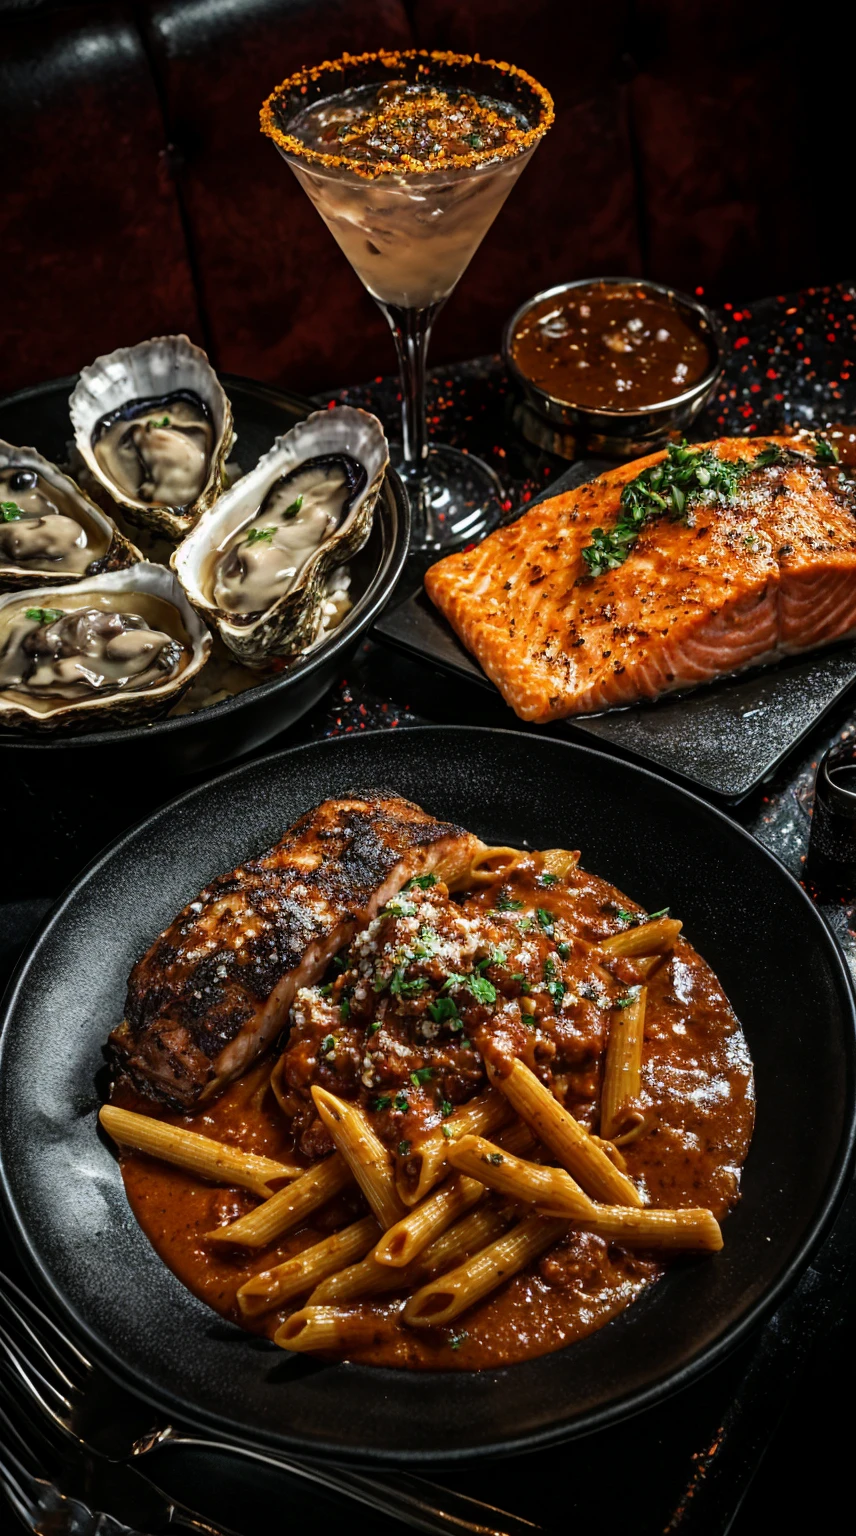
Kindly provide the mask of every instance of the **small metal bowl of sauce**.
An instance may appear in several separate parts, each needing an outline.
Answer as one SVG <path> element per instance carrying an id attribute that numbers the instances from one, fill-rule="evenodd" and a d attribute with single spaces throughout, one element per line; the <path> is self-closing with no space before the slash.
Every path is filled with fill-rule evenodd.
<path id="1" fill-rule="evenodd" d="M 559 285 L 528 300 L 509 320 L 503 339 L 503 356 L 521 396 L 515 409 L 515 421 L 526 437 L 540 447 L 570 459 L 589 452 L 622 459 L 644 454 L 685 433 L 713 391 L 722 368 L 713 315 L 698 301 L 664 285 L 630 278 L 598 278 Z"/>

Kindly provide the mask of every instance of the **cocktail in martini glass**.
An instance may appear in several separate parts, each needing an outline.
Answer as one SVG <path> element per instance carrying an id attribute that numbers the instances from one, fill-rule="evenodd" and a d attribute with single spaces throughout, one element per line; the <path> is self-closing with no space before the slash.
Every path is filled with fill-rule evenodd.
<path id="1" fill-rule="evenodd" d="M 415 50 L 344 57 L 297 73 L 279 85 L 262 109 L 262 127 L 275 143 L 392 328 L 398 353 L 402 388 L 402 442 L 397 461 L 414 504 L 414 546 L 440 548 L 482 535 L 501 520 L 500 487 L 492 470 L 473 455 L 428 442 L 425 411 L 425 360 L 432 325 L 554 117 L 551 97 L 534 79 L 513 67 L 466 56 Z"/>

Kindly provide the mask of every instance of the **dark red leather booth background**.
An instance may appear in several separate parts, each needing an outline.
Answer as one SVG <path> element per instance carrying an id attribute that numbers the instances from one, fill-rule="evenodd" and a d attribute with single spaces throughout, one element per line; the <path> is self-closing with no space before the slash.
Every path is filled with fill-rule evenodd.
<path id="1" fill-rule="evenodd" d="M 208 347 L 217 366 L 308 392 L 392 369 L 394 353 L 386 326 L 275 149 L 258 132 L 258 107 L 275 83 L 302 63 L 381 45 L 443 46 L 518 62 L 544 81 L 556 98 L 557 120 L 439 321 L 431 356 L 436 362 L 497 349 L 503 319 L 525 296 L 551 283 L 598 272 L 642 273 L 734 300 L 849 276 L 845 187 L 838 174 L 836 147 L 847 140 L 846 45 L 817 23 L 792 27 L 773 0 L 447 0 L 110 0 L 85 5 L 64 0 L 0 0 L 0 113 L 3 177 L 0 205 L 0 392 L 71 371 L 113 346 L 169 330 L 185 330 Z"/>

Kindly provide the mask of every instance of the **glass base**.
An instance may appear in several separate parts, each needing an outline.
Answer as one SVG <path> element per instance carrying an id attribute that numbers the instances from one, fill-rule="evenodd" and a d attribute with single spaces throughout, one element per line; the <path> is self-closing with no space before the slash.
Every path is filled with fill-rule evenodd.
<path id="1" fill-rule="evenodd" d="M 413 519 L 411 550 L 442 550 L 479 539 L 499 525 L 503 517 L 501 484 L 493 470 L 477 457 L 446 445 L 433 445 L 418 468 L 403 463 L 401 445 L 392 445 L 391 460 L 404 482 L 411 503 Z"/>

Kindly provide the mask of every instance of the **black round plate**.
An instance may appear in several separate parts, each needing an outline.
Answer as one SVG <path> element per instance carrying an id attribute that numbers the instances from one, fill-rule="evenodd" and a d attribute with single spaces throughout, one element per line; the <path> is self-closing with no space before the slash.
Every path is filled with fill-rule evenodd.
<path id="1" fill-rule="evenodd" d="M 504 731 L 426 727 L 318 743 L 253 763 L 183 796 L 119 839 L 88 869 L 49 915 L 8 996 L 0 1052 L 0 1166 L 10 1225 L 23 1260 L 107 1370 L 172 1415 L 276 1447 L 361 1460 L 436 1461 L 531 1447 L 592 1429 L 651 1403 L 714 1363 L 772 1307 L 806 1264 L 838 1201 L 854 1137 L 854 1002 L 845 968 L 831 935 L 803 891 L 770 854 L 718 811 L 649 773 L 575 745 Z M 745 1028 L 757 1071 L 758 1117 L 738 1208 L 724 1223 L 725 1248 L 715 1259 L 678 1267 L 612 1324 L 564 1351 L 510 1368 L 476 1374 L 423 1374 L 324 1364 L 286 1354 L 222 1321 L 184 1290 L 155 1254 L 130 1214 L 113 1153 L 96 1132 L 96 1111 L 104 1092 L 101 1045 L 121 1014 L 128 968 L 175 912 L 212 876 L 274 843 L 298 814 L 328 795 L 379 787 L 395 790 L 499 843 L 582 847 L 584 863 L 653 910 L 670 903 L 692 941 L 718 973 Z"/>
<path id="2" fill-rule="evenodd" d="M 0 733 L 0 763 L 17 776 L 54 770 L 57 754 L 72 754 L 77 772 L 121 772 L 127 767 L 138 773 L 142 760 L 151 773 L 189 774 L 220 765 L 261 746 L 304 715 L 326 692 L 390 597 L 401 574 L 407 554 L 410 529 L 410 505 L 398 475 L 390 469 L 382 486 L 370 539 L 351 563 L 354 605 L 343 624 L 305 658 L 275 679 L 188 715 L 122 729 L 73 736 L 39 737 L 22 733 Z M 275 440 L 316 408 L 310 400 L 232 375 L 221 376 L 233 408 L 237 438 L 231 457 L 248 471 Z M 0 402 L 0 438 L 22 445 L 34 445 L 51 460 L 62 463 L 68 456 L 71 431 L 67 404 L 77 376 L 27 389 Z"/>

